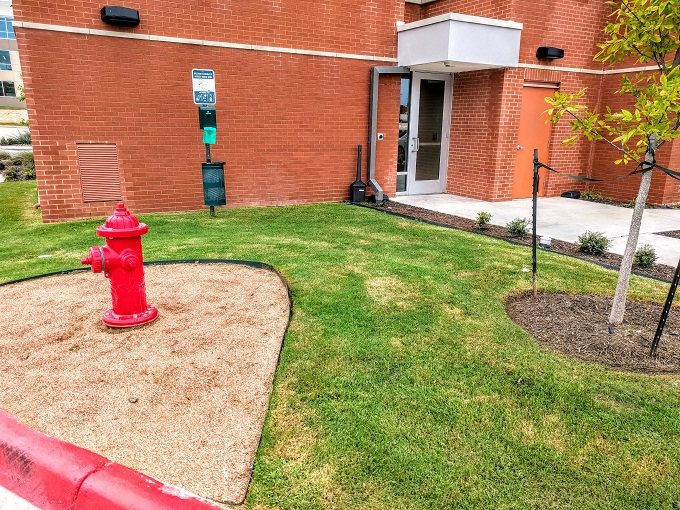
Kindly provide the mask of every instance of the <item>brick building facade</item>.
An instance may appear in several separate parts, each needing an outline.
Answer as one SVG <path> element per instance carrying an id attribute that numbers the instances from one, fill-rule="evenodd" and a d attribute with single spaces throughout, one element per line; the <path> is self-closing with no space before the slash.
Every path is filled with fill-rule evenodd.
<path id="1" fill-rule="evenodd" d="M 495 200 L 520 197 L 518 144 L 526 87 L 540 87 L 549 95 L 556 88 L 573 91 L 587 86 L 587 102 L 595 108 L 614 103 L 612 92 L 626 69 L 606 69 L 592 60 L 610 7 L 604 2 L 580 0 L 486 0 L 482 1 L 324 0 L 225 1 L 121 0 L 121 4 L 139 10 L 141 23 L 132 29 L 106 25 L 99 16 L 102 4 L 90 1 L 14 0 L 15 29 L 22 61 L 44 221 L 106 214 L 119 198 L 137 212 L 200 209 L 203 202 L 200 168 L 204 153 L 191 86 L 191 69 L 200 67 L 216 70 L 218 134 L 213 159 L 226 161 L 227 200 L 230 206 L 263 205 L 346 200 L 355 173 L 357 144 L 365 147 L 363 164 L 378 189 L 388 196 L 425 190 Z M 499 34 L 522 31 L 513 65 L 481 61 L 444 61 L 403 67 L 401 42 L 423 30 L 445 28 L 456 30 L 496 30 Z M 551 128 L 544 154 L 550 165 L 569 173 L 598 176 L 618 175 L 626 170 L 612 165 L 613 156 L 605 145 L 584 143 L 564 148 L 560 142 L 569 133 L 567 124 Z M 680 186 L 662 175 L 655 175 L 650 196 L 652 203 L 680 202 Z M 635 178 L 595 187 L 614 199 L 631 200 L 638 186 Z M 379 75 L 376 118 L 371 123 L 371 69 L 401 67 L 402 73 Z M 545 181 L 544 194 L 551 195 L 585 186 L 551 174 Z M 673 167 L 680 162 L 680 143 L 666 145 L 658 160 Z M 564 59 L 548 61 L 535 58 L 539 45 L 564 48 Z M 416 125 L 411 112 L 417 103 L 421 110 Z M 426 49 L 406 48 L 411 55 Z M 421 138 L 411 136 L 420 125 Z M 481 45 L 494 38 L 480 37 Z"/>

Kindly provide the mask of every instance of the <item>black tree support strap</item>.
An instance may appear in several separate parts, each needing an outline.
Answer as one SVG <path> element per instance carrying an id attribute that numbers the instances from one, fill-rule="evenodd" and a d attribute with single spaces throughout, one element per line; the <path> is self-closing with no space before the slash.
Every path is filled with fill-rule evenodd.
<path id="1" fill-rule="evenodd" d="M 643 173 L 656 167 L 665 172 L 670 172 L 669 175 L 680 180 L 680 172 L 675 172 L 660 166 L 655 163 L 653 163 L 652 167 L 645 169 L 641 168 L 648 163 L 642 162 L 633 170 L 629 173 L 609 179 L 601 179 L 593 178 L 560 172 L 554 169 L 549 166 L 539 162 L 539 166 L 557 174 L 564 176 L 573 180 L 591 182 L 613 182 L 627 178 L 638 173 Z M 679 177 L 674 177 L 671 173 L 676 175 Z"/>
<path id="2" fill-rule="evenodd" d="M 658 163 L 654 162 L 653 167 L 657 168 L 667 175 L 677 180 L 680 180 L 680 172 L 672 170 L 657 164 Z"/>
<path id="3" fill-rule="evenodd" d="M 558 171 L 552 168 L 551 167 L 540 162 L 537 162 L 539 168 L 544 168 L 554 173 L 570 178 L 574 180 L 592 182 L 603 182 L 603 180 L 570 174 L 566 174 Z"/>
<path id="4" fill-rule="evenodd" d="M 600 179 L 581 176 L 572 174 L 568 174 L 558 171 L 543 163 L 538 162 L 539 168 L 544 168 L 552 172 L 577 181 L 596 182 L 615 182 L 640 173 L 644 173 L 655 168 L 658 169 L 673 179 L 680 180 L 680 172 L 670 169 L 656 163 L 656 161 L 650 163 L 643 161 L 638 164 L 634 170 L 629 173 L 625 174 L 609 179 Z"/>

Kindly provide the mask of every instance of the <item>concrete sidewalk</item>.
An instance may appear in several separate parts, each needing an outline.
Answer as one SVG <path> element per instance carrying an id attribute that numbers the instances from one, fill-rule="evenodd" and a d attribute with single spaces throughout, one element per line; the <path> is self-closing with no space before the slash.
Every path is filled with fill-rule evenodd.
<path id="1" fill-rule="evenodd" d="M 632 213 L 632 209 L 586 201 L 556 197 L 552 198 L 539 198 L 537 229 L 539 235 L 575 243 L 579 236 L 587 230 L 602 232 L 612 241 L 609 251 L 620 254 L 624 251 Z M 526 218 L 531 219 L 532 203 L 531 199 L 522 199 L 500 202 L 490 202 L 446 194 L 416 195 L 395 197 L 394 201 L 443 213 L 474 219 L 481 210 L 492 214 L 491 224 L 505 226 L 508 222 L 516 218 Z M 676 266 L 680 257 L 680 239 L 657 235 L 658 232 L 680 230 L 680 209 L 645 209 L 638 246 L 649 244 L 654 247 L 659 257 L 658 263 Z"/>

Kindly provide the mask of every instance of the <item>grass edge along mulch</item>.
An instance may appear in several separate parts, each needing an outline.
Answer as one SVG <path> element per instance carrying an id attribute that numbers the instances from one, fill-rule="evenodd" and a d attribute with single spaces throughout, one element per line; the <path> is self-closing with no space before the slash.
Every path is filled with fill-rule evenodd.
<path id="1" fill-rule="evenodd" d="M 513 236 L 508 233 L 506 228 L 496 225 L 489 225 L 483 229 L 478 228 L 474 220 L 391 201 L 381 203 L 367 202 L 360 206 L 419 221 L 440 226 L 479 234 L 507 241 L 514 244 L 526 246 L 531 246 L 531 235 Z M 597 264 L 608 269 L 618 270 L 623 256 L 608 251 L 600 256 L 590 255 L 580 252 L 577 244 L 552 238 L 550 251 L 540 247 L 538 248 L 543 251 L 557 253 Z M 640 276 L 644 276 L 666 282 L 671 282 L 676 268 L 662 264 L 655 264 L 648 268 L 634 267 L 632 273 Z"/>
<path id="2" fill-rule="evenodd" d="M 543 346 L 559 353 L 585 361 L 599 363 L 609 368 L 651 374 L 680 374 L 680 307 L 673 307 L 659 344 L 658 357 L 652 358 L 649 354 L 650 347 L 663 306 L 632 300 L 627 301 L 626 316 L 623 324 L 617 327 L 615 334 L 609 334 L 607 326 L 611 299 L 604 296 L 541 292 L 535 297 L 529 291 L 509 296 L 506 300 L 506 310 L 509 316 Z"/>

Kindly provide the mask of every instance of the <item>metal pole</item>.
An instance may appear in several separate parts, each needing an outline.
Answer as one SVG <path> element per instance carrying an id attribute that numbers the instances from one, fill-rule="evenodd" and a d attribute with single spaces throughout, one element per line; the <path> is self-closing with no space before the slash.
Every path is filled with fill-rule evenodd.
<path id="1" fill-rule="evenodd" d="M 666 301 L 663 308 L 662 313 L 650 350 L 650 356 L 655 357 L 657 356 L 657 349 L 673 302 L 680 278 L 680 260 L 677 267 L 672 281 Z"/>
<path id="2" fill-rule="evenodd" d="M 362 151 L 363 149 L 362 145 L 358 145 L 357 148 L 357 164 L 356 171 L 357 175 L 356 179 L 357 181 L 361 181 L 362 177 Z"/>
<path id="3" fill-rule="evenodd" d="M 211 151 L 210 144 L 206 143 L 205 145 L 206 153 L 206 161 L 207 163 L 211 163 Z M 215 213 L 215 208 L 214 206 L 210 206 L 210 217 L 214 218 L 216 216 Z"/>
<path id="4" fill-rule="evenodd" d="M 539 169 L 540 169 L 538 153 L 538 149 L 534 149 L 533 168 L 532 206 L 532 287 L 534 298 L 537 294 L 537 199 L 539 179 Z"/>

